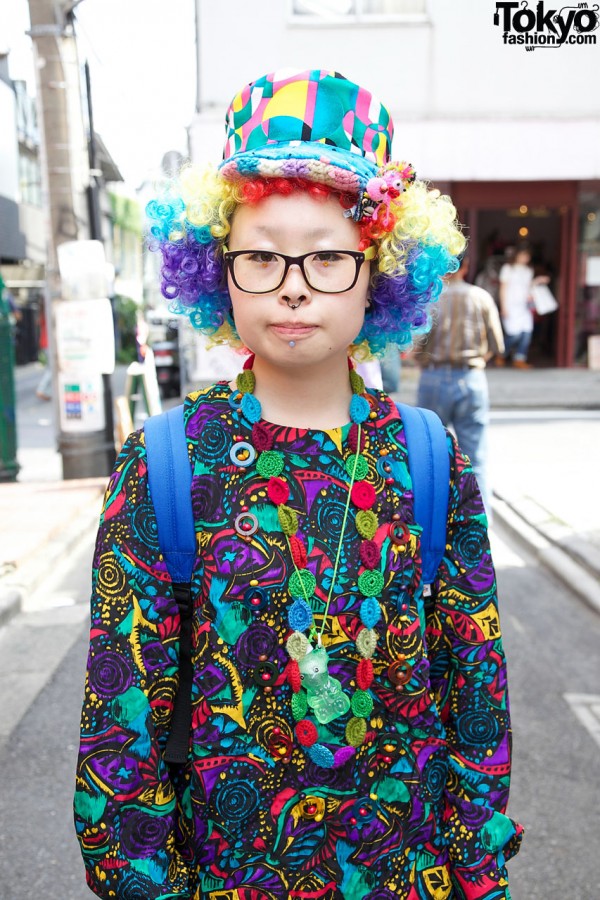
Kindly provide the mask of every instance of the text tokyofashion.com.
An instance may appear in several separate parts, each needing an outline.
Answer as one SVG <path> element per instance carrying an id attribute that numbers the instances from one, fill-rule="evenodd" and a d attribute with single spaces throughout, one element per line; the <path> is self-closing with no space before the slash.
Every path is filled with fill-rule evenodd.
<path id="1" fill-rule="evenodd" d="M 530 8 L 526 0 L 520 2 L 497 2 L 493 19 L 494 25 L 502 29 L 503 43 L 526 45 L 528 49 L 538 46 L 553 46 L 589 44 L 596 44 L 597 36 L 593 33 L 600 25 L 599 5 L 595 4 L 590 9 L 585 1 L 571 6 L 564 6 L 559 9 L 546 8 L 543 0 L 539 0 L 534 9 Z"/>

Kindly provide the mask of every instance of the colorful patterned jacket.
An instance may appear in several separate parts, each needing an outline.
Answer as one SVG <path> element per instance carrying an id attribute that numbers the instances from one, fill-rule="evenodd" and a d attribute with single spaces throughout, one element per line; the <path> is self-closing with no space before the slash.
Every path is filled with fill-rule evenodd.
<path id="1" fill-rule="evenodd" d="M 186 399 L 185 418 L 193 476 L 192 493 L 198 552 L 193 578 L 193 711 L 188 764 L 169 767 L 163 757 L 178 680 L 178 608 L 158 545 L 156 519 L 149 494 L 143 432 L 133 434 L 123 447 L 107 490 L 94 556 L 90 644 L 75 798 L 75 819 L 89 886 L 100 897 L 152 899 L 178 897 L 200 900 L 328 900 L 509 899 L 505 861 L 517 851 L 522 830 L 505 815 L 509 786 L 511 740 L 505 667 L 496 601 L 496 585 L 482 503 L 470 465 L 448 436 L 451 471 L 446 554 L 440 567 L 433 608 L 426 611 L 420 588 L 419 527 L 414 524 L 411 485 L 402 426 L 395 406 L 383 393 L 371 392 L 373 410 L 365 453 L 373 464 L 379 526 L 376 535 L 385 582 L 370 692 L 373 704 L 363 745 L 339 768 L 322 768 L 308 759 L 295 735 L 286 665 L 289 550 L 257 469 L 233 464 L 231 446 L 248 437 L 250 426 L 231 408 L 229 386 L 219 384 Z M 285 474 L 316 583 L 316 602 L 323 602 L 329 590 L 348 488 L 346 427 L 327 432 L 266 425 L 286 459 Z M 345 533 L 324 640 L 330 656 L 330 672 L 351 694 L 357 676 L 358 576 L 361 567 L 355 531 Z M 333 749 L 344 744 L 344 717 L 319 728 L 319 739 Z M 233 525 L 242 507 L 256 515 L 259 530 L 246 540 Z M 400 657 L 409 661 L 411 678 L 403 687 L 390 681 L 391 664 Z M 410 537 L 403 545 L 389 538 L 393 515 L 408 525 Z M 264 680 L 265 660 L 269 663 L 268 691 Z"/>

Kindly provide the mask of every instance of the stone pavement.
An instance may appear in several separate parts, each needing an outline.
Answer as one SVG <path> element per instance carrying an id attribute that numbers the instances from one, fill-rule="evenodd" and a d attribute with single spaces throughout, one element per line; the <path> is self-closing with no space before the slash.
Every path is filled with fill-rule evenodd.
<path id="1" fill-rule="evenodd" d="M 495 527 L 507 528 L 544 564 L 550 567 L 600 613 L 600 480 L 598 476 L 598 448 L 600 439 L 600 373 L 587 370 L 534 370 L 525 372 L 502 369 L 488 372 L 493 412 L 491 465 L 495 494 Z M 43 577 L 84 538 L 90 538 L 96 529 L 106 477 L 61 482 L 58 455 L 48 447 L 20 453 L 22 468 L 17 484 L 0 484 L 0 625 L 26 605 L 27 598 Z M 538 428 L 534 444 L 525 440 L 514 441 L 514 409 L 520 412 L 525 430 L 546 416 L 547 436 L 540 442 Z M 405 365 L 398 399 L 414 403 L 418 375 L 415 370 Z M 571 420 L 574 410 L 580 410 L 579 416 L 590 420 L 586 428 L 587 439 L 582 442 Z M 563 421 L 552 411 L 567 410 Z"/>

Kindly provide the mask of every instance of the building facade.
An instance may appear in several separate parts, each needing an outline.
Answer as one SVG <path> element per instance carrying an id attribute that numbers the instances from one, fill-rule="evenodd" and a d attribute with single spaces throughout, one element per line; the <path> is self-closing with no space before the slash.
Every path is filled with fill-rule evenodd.
<path id="1" fill-rule="evenodd" d="M 470 241 L 471 276 L 494 290 L 498 269 L 508 249 L 524 238 L 531 244 L 536 270 L 550 274 L 560 309 L 537 323 L 531 357 L 536 364 L 568 366 L 587 363 L 587 337 L 600 331 L 600 90 L 594 74 L 600 61 L 600 20 L 593 4 L 575 4 L 559 23 L 549 2 L 496 3 L 492 0 L 296 0 L 231 0 L 226 5 L 197 2 L 199 110 L 190 127 L 190 153 L 194 162 L 216 161 L 222 151 L 224 109 L 239 87 L 262 73 L 288 67 L 334 69 L 365 85 L 390 108 L 396 126 L 392 157 L 413 162 L 419 175 L 453 197 Z M 226 48 L 243 47 L 243 53 Z"/>
<path id="2" fill-rule="evenodd" d="M 40 352 L 46 350 L 47 331 L 44 320 L 47 258 L 47 217 L 44 206 L 41 164 L 41 148 L 35 99 L 27 91 L 25 82 L 10 80 L 7 56 L 0 56 L 0 272 L 10 296 L 16 322 L 15 335 L 15 355 L 18 365 L 37 360 Z M 94 167 L 90 174 L 90 184 L 79 199 L 81 214 L 78 223 L 66 214 L 61 234 L 66 239 L 86 239 L 92 236 L 102 241 L 111 275 L 112 294 L 129 298 L 139 305 L 143 303 L 143 247 L 141 210 L 132 190 L 123 185 L 122 175 L 99 135 L 93 134 Z M 88 127 L 85 139 L 92 144 Z M 98 220 L 92 228 L 94 215 Z"/>
<path id="3" fill-rule="evenodd" d="M 7 55 L 2 55 L 0 62 L 0 270 L 13 305 L 16 319 L 15 352 L 17 362 L 23 363 L 36 359 L 38 354 L 40 313 L 43 305 L 44 277 L 46 253 L 44 217 L 42 205 L 41 175 L 39 157 L 39 133 L 34 99 L 28 95 L 24 81 L 12 81 L 9 76 Z"/>

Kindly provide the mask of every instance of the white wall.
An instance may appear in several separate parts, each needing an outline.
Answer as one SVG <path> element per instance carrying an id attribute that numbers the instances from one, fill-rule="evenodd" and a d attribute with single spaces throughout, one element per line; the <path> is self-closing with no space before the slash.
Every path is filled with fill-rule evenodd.
<path id="1" fill-rule="evenodd" d="M 340 24 L 321 27 L 292 23 L 289 0 L 229 0 L 225 3 L 202 3 L 200 45 L 202 114 L 190 125 L 191 156 L 200 162 L 218 161 L 222 149 L 224 112 L 233 95 L 249 80 L 280 67 L 333 68 L 364 85 L 389 106 L 395 122 L 394 157 L 412 160 L 420 174 L 427 178 L 476 180 L 600 178 L 600 91 L 599 87 L 600 29 L 597 46 L 566 46 L 525 51 L 525 47 L 504 45 L 501 28 L 493 25 L 494 0 L 428 0 L 426 22 L 408 24 L 395 21 L 373 25 Z"/>
<path id="2" fill-rule="evenodd" d="M 428 20 L 422 24 L 405 24 L 391 19 L 387 24 L 315 26 L 292 24 L 288 0 L 229 0 L 225 3 L 201 3 L 201 53 L 203 102 L 223 106 L 245 82 L 281 66 L 334 68 L 366 86 L 397 112 L 422 117 L 451 115 L 599 116 L 600 94 L 598 87 L 598 62 L 600 58 L 600 30 L 597 46 L 566 46 L 528 51 L 522 46 L 507 46 L 502 42 L 502 29 L 493 25 L 494 0 L 428 0 Z M 547 0 L 546 8 L 559 5 Z"/>
<path id="3" fill-rule="evenodd" d="M 18 203 L 19 197 L 18 148 L 16 129 L 16 105 L 15 96 L 12 90 L 4 81 L 0 80 L 0 195 L 8 199 Z"/>

